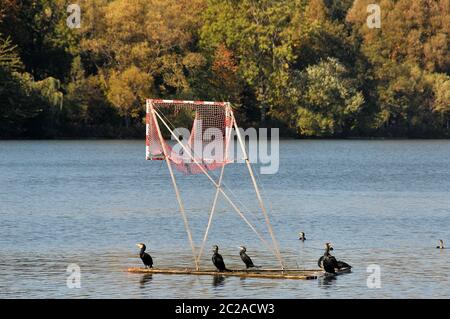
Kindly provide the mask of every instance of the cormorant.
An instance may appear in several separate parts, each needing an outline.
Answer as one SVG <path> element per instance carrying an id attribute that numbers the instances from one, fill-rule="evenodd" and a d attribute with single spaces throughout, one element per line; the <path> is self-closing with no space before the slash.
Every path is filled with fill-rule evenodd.
<path id="1" fill-rule="evenodd" d="M 439 246 L 436 246 L 437 249 L 445 249 L 444 243 L 442 239 L 440 240 L 439 241 Z"/>
<path id="2" fill-rule="evenodd" d="M 305 233 L 304 232 L 300 232 L 299 235 L 299 240 L 304 241 L 306 240 Z"/>
<path id="3" fill-rule="evenodd" d="M 214 245 L 213 247 L 213 251 L 214 253 L 212 257 L 212 261 L 215 266 L 219 272 L 230 271 L 226 267 L 222 256 L 218 253 L 218 249 L 219 249 L 217 245 Z"/>
<path id="4" fill-rule="evenodd" d="M 135 245 L 141 249 L 139 255 L 141 259 L 144 264 L 145 268 L 153 268 L 153 261 L 151 256 L 147 253 L 145 253 L 146 247 L 146 245 L 142 243 L 137 244 Z"/>
<path id="5" fill-rule="evenodd" d="M 326 243 L 325 246 L 325 252 L 323 256 L 322 256 L 318 259 L 318 263 L 317 263 L 320 268 L 323 268 L 323 260 L 327 254 L 328 253 L 329 255 L 329 251 L 335 250 L 334 249 L 331 245 L 330 243 Z"/>
<path id="6" fill-rule="evenodd" d="M 337 261 L 334 256 L 331 255 L 330 252 L 333 248 L 330 243 L 326 243 L 325 246 L 325 251 L 324 255 L 320 257 L 318 261 L 318 266 L 323 269 L 328 273 L 336 274 L 335 269 L 339 267 L 338 266 Z"/>
<path id="7" fill-rule="evenodd" d="M 326 243 L 325 246 L 325 251 L 324 255 L 320 257 L 318 261 L 318 265 L 319 267 L 324 269 L 327 273 L 330 273 L 335 274 L 336 273 L 335 269 L 351 268 L 351 266 L 350 265 L 346 263 L 341 261 L 337 261 L 335 257 L 330 254 L 330 251 L 334 250 L 330 243 Z"/>
<path id="8" fill-rule="evenodd" d="M 242 260 L 245 264 L 247 269 L 255 267 L 255 266 L 252 261 L 250 257 L 246 254 L 246 247 L 244 246 L 240 246 L 240 256 Z"/>

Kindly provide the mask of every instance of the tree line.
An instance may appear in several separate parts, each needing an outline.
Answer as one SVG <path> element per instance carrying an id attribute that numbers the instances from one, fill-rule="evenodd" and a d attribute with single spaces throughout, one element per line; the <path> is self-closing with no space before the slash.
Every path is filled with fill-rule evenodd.
<path id="1" fill-rule="evenodd" d="M 74 138 L 94 137 L 117 138 L 142 137 L 145 129 L 145 98 L 220 100 L 232 101 L 242 126 L 280 127 L 282 135 L 294 137 L 450 137 L 450 57 L 449 52 L 450 4 L 448 0 L 143 0 L 29 0 L 0 0 L 0 138 Z M 81 28 L 69 28 L 67 7 L 75 1 L 81 7 Z M 367 6 L 375 2 L 380 6 L 381 28 L 369 28 Z"/>

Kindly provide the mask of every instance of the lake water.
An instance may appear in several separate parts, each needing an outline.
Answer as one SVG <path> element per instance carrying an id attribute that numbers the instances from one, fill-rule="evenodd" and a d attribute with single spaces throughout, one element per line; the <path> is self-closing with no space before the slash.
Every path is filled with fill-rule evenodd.
<path id="1" fill-rule="evenodd" d="M 259 176 L 273 225 L 288 267 L 315 268 L 325 242 L 333 242 L 335 256 L 353 265 L 353 272 L 330 280 L 321 279 L 308 281 L 226 278 L 131 274 L 124 270 L 141 265 L 136 242 L 146 243 L 157 267 L 192 265 L 191 252 L 168 173 L 164 162 L 148 162 L 144 160 L 145 147 L 143 141 L 0 141 L 0 298 L 433 298 L 450 298 L 450 250 L 435 250 L 438 239 L 445 239 L 450 246 L 450 141 L 283 141 L 280 146 L 281 161 L 279 174 Z M 277 267 L 277 261 L 242 220 L 221 200 L 211 230 L 202 264 L 210 268 L 211 245 L 218 244 L 229 268 L 241 267 L 237 246 L 245 244 L 256 265 Z M 204 176 L 185 176 L 177 174 L 196 243 L 201 243 L 214 190 Z M 244 164 L 234 164 L 226 167 L 225 184 L 249 217 L 268 238 Z M 81 268 L 81 289 L 68 289 L 67 284 L 67 265 L 75 263 Z M 367 267 L 374 264 L 380 267 L 381 288 L 367 288 Z M 303 244 L 297 240 L 298 231 L 306 232 L 307 240 Z"/>

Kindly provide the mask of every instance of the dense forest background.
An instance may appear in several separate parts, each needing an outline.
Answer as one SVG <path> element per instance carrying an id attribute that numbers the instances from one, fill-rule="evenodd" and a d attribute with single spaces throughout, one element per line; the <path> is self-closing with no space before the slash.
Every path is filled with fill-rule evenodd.
<path id="1" fill-rule="evenodd" d="M 144 133 L 144 102 L 147 97 L 232 101 L 243 126 L 280 127 L 284 136 L 307 137 L 450 137 L 450 57 L 449 52 L 450 0 L 157 0 L 28 0 L 0 0 L 0 138 L 54 138 L 99 137 L 115 138 L 142 137 Z M 370 29 L 367 25 L 367 5 L 377 2 L 381 8 L 381 29 Z M 78 3 L 81 8 L 81 29 L 72 29 L 66 25 L 69 3 Z"/>

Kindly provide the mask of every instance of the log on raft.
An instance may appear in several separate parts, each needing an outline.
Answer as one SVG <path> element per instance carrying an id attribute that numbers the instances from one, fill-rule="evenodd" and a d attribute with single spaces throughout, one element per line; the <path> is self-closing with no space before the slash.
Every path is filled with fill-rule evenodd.
<path id="1" fill-rule="evenodd" d="M 309 280 L 316 279 L 324 275 L 323 270 L 311 270 L 289 269 L 284 270 L 276 269 L 263 269 L 241 270 L 234 270 L 227 272 L 219 272 L 215 270 L 197 270 L 189 268 L 170 268 L 172 269 L 154 268 L 149 269 L 143 268 L 129 268 L 128 272 L 132 273 L 155 274 L 178 275 L 188 275 L 211 276 L 226 276 L 231 277 L 254 278 L 281 279 L 286 279 Z M 343 270 L 338 272 L 338 274 L 350 271 L 348 270 Z"/>

